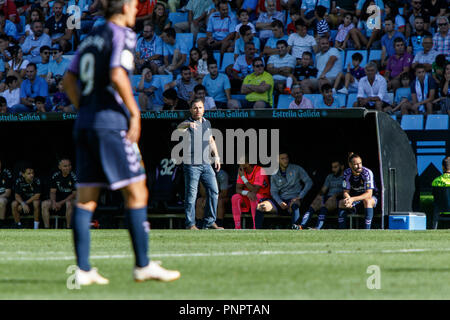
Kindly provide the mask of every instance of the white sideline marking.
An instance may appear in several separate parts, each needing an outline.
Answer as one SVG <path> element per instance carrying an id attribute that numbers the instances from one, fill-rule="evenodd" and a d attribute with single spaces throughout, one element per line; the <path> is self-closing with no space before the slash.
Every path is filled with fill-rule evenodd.
<path id="1" fill-rule="evenodd" d="M 406 253 L 429 252 L 437 251 L 440 252 L 449 252 L 450 248 L 419 248 L 415 249 L 410 249 L 382 250 L 378 251 L 374 250 L 337 250 L 301 251 L 262 251 L 246 252 L 240 251 L 216 253 L 174 253 L 150 254 L 151 258 L 166 257 L 206 257 L 229 256 L 265 255 L 293 255 L 316 254 L 363 254 L 386 253 Z M 76 256 L 46 257 L 25 257 L 2 257 L 1 261 L 37 261 L 60 260 L 74 260 Z M 117 254 L 115 255 L 94 255 L 89 258 L 91 259 L 122 259 L 135 257 L 131 254 Z M 0 254 L 5 254 L 8 252 L 0 252 Z M 21 254 L 25 254 L 27 253 L 22 251 Z"/>

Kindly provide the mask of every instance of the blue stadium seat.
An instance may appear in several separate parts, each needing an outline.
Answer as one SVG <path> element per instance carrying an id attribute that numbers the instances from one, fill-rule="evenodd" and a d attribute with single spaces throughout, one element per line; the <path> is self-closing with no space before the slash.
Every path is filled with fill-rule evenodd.
<path id="1" fill-rule="evenodd" d="M 240 94 L 235 94 L 230 96 L 232 97 L 230 98 L 235 99 L 241 101 L 246 99 L 246 95 Z"/>
<path id="2" fill-rule="evenodd" d="M 187 43 L 188 45 L 188 51 L 190 51 L 193 47 L 193 34 L 191 33 L 177 33 L 176 36 L 176 42 L 179 43 Z"/>
<path id="3" fill-rule="evenodd" d="M 355 101 L 356 103 L 357 99 L 357 93 L 352 93 L 348 95 L 347 100 L 346 107 L 348 108 L 352 108 Z"/>
<path id="4" fill-rule="evenodd" d="M 338 100 L 340 108 L 341 107 L 345 107 L 346 105 L 346 95 L 342 94 L 339 94 L 339 93 L 334 97 Z"/>
<path id="5" fill-rule="evenodd" d="M 222 64 L 220 67 L 219 71 L 221 72 L 225 72 L 226 67 L 231 64 L 234 64 L 234 53 L 230 52 L 225 52 L 224 55 L 223 59 Z"/>
<path id="6" fill-rule="evenodd" d="M 436 114 L 432 115 L 427 115 L 427 120 L 425 126 L 425 130 L 448 130 L 449 128 L 449 116 L 444 114 Z"/>
<path id="7" fill-rule="evenodd" d="M 159 78 L 161 83 L 161 87 L 164 92 L 164 85 L 172 81 L 173 81 L 173 79 L 172 75 L 153 75 L 154 80 L 155 79 Z"/>
<path id="8" fill-rule="evenodd" d="M 372 61 L 373 60 L 380 61 L 381 59 L 381 50 L 370 50 L 370 52 L 368 62 Z"/>
<path id="9" fill-rule="evenodd" d="M 360 66 L 363 67 L 367 64 L 367 62 L 368 52 L 365 50 L 347 50 L 346 55 L 344 66 L 345 71 L 349 63 L 352 69 L 353 68 L 352 61 L 352 55 L 358 52 L 359 53 L 363 56 L 363 60 L 361 62 Z"/>
<path id="10" fill-rule="evenodd" d="M 221 68 L 220 62 L 221 64 L 220 57 L 220 52 L 218 51 L 213 51 L 213 57 L 217 62 L 217 64 L 220 72 L 220 66 Z"/>
<path id="11" fill-rule="evenodd" d="M 132 75 L 131 78 L 131 82 L 132 88 L 137 88 L 138 85 L 141 79 L 141 75 Z"/>
<path id="12" fill-rule="evenodd" d="M 199 33 L 198 32 L 196 41 L 200 38 L 205 38 L 207 36 L 206 33 Z"/>
<path id="13" fill-rule="evenodd" d="M 70 60 L 68 61 L 72 61 L 73 57 L 74 59 L 75 54 L 66 54 L 62 56 L 64 58 Z"/>
<path id="14" fill-rule="evenodd" d="M 337 34 L 338 32 L 338 30 L 330 30 L 330 36 L 332 41 L 334 42 Z"/>
<path id="15" fill-rule="evenodd" d="M 403 115 L 401 121 L 401 126 L 403 130 L 423 130 L 423 127 L 424 119 L 423 115 Z"/>
<path id="16" fill-rule="evenodd" d="M 170 12 L 169 15 L 169 21 L 173 22 L 172 23 L 172 26 L 180 22 L 187 22 L 188 20 L 188 13 L 186 12 Z"/>
<path id="17" fill-rule="evenodd" d="M 307 98 L 312 101 L 313 106 L 315 106 L 319 100 L 320 98 L 321 100 L 322 95 L 320 94 L 304 94 L 303 96 Z"/>
<path id="18" fill-rule="evenodd" d="M 277 108 L 280 109 L 288 109 L 289 107 L 289 105 L 294 99 L 291 95 L 283 94 L 282 93 L 279 97 Z"/>
<path id="19" fill-rule="evenodd" d="M 388 94 L 390 104 L 393 104 L 394 100 L 394 93 L 389 93 L 388 91 L 387 96 Z"/>
<path id="20" fill-rule="evenodd" d="M 393 120 L 397 120 L 397 116 L 393 114 L 391 115 L 390 115 Z"/>

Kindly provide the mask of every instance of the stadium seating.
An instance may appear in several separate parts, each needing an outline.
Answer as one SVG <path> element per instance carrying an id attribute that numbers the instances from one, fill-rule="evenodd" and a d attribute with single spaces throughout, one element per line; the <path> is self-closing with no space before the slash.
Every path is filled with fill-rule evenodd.
<path id="1" fill-rule="evenodd" d="M 188 51 L 190 51 L 193 47 L 194 43 L 193 34 L 191 33 L 177 33 L 176 38 L 176 42 L 179 43 L 187 43 L 188 45 Z"/>
<path id="2" fill-rule="evenodd" d="M 342 94 L 338 94 L 334 96 L 339 102 L 340 107 L 345 107 L 346 105 L 346 95 Z"/>
<path id="3" fill-rule="evenodd" d="M 348 108 L 352 108 L 355 101 L 356 103 L 357 99 L 357 93 L 352 93 L 348 95 L 347 100 L 346 107 Z"/>
<path id="4" fill-rule="evenodd" d="M 172 26 L 180 22 L 187 22 L 188 20 L 188 13 L 186 12 L 170 12 L 169 15 L 169 22 L 170 20 L 172 22 Z M 180 33 L 177 34 L 177 35 L 178 36 Z"/>
<path id="5" fill-rule="evenodd" d="M 153 75 L 153 77 L 155 80 L 159 78 L 160 83 L 162 87 L 162 91 L 163 89 L 165 84 L 169 83 L 169 82 L 173 81 L 173 79 L 172 75 Z"/>
<path id="6" fill-rule="evenodd" d="M 317 100 L 321 98 L 321 94 L 304 94 L 304 97 L 308 98 L 310 101 L 311 99 L 311 101 L 313 105 L 317 105 Z"/>
<path id="7" fill-rule="evenodd" d="M 330 30 L 330 37 L 333 42 L 335 41 L 336 36 L 338 32 L 338 30 Z"/>
<path id="8" fill-rule="evenodd" d="M 427 118 L 425 126 L 425 130 L 448 130 L 449 128 L 449 116 L 444 114 L 443 115 L 439 115 L 435 114 L 437 115 L 428 115 Z"/>
<path id="9" fill-rule="evenodd" d="M 401 121 L 401 126 L 403 130 L 423 130 L 423 127 L 424 119 L 423 115 L 403 115 Z"/>
<path id="10" fill-rule="evenodd" d="M 381 59 L 381 50 L 370 50 L 368 62 L 375 60 L 376 61 L 380 61 Z"/>
<path id="11" fill-rule="evenodd" d="M 350 64 L 351 68 L 353 68 L 352 61 L 352 55 L 355 53 L 359 53 L 363 56 L 363 60 L 361 62 L 360 66 L 363 67 L 367 64 L 367 60 L 368 54 L 366 50 L 347 50 L 344 66 L 345 70 L 346 70 L 348 64 Z"/>
<path id="12" fill-rule="evenodd" d="M 140 81 L 141 77 L 141 75 L 132 75 L 131 78 L 131 82 L 132 88 L 137 88 L 138 85 Z"/>
<path id="13" fill-rule="evenodd" d="M 288 109 L 289 107 L 289 105 L 294 99 L 291 95 L 281 94 L 279 97 L 277 108 L 280 109 Z"/>
<path id="14" fill-rule="evenodd" d="M 234 53 L 229 52 L 225 52 L 227 53 L 224 53 L 223 61 L 222 62 L 219 71 L 223 73 L 224 73 L 227 66 L 231 64 L 234 64 Z"/>

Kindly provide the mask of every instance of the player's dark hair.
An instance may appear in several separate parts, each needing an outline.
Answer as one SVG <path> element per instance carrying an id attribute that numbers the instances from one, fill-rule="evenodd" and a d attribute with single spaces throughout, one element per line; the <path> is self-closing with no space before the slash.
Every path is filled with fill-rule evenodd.
<path id="1" fill-rule="evenodd" d="M 194 98 L 192 102 L 190 104 L 190 108 L 192 108 L 193 107 L 195 103 L 200 102 L 204 103 L 203 102 L 202 100 L 198 98 Z"/>
<path id="2" fill-rule="evenodd" d="M 288 47 L 288 44 L 286 40 L 278 40 L 276 44 L 277 47 L 279 44 L 286 45 L 284 46 Z"/>
<path id="3" fill-rule="evenodd" d="M 424 17 L 420 15 L 417 16 L 416 15 L 414 21 L 418 19 L 420 19 L 424 21 Z"/>
<path id="4" fill-rule="evenodd" d="M 63 161 L 66 160 L 70 162 L 71 162 L 70 158 L 68 156 L 62 155 L 64 156 L 59 157 L 57 162 L 59 166 L 59 164 Z"/>
<path id="5" fill-rule="evenodd" d="M 345 19 L 346 16 L 350 16 L 350 19 L 353 20 L 353 14 L 349 12 L 346 12 L 344 16 Z"/>
<path id="6" fill-rule="evenodd" d="M 324 18 L 325 15 L 327 11 L 327 8 L 321 5 L 318 5 L 315 10 L 318 16 L 318 17 L 323 18 Z"/>
<path id="7" fill-rule="evenodd" d="M 450 173 L 450 156 L 448 156 L 443 159 L 442 164 L 444 171 L 448 173 L 449 171 Z"/>
<path id="8" fill-rule="evenodd" d="M 204 90 L 206 93 L 206 89 L 205 86 L 201 85 L 203 84 L 199 84 L 194 87 L 194 92 L 196 93 L 201 90 Z"/>
<path id="9" fill-rule="evenodd" d="M 31 162 L 27 161 L 28 162 L 24 162 L 20 168 L 19 171 L 23 174 L 25 173 L 27 169 L 29 169 L 34 170 L 34 166 Z"/>
<path id="10" fill-rule="evenodd" d="M 348 158 L 348 162 L 350 163 L 353 159 L 357 158 L 361 158 L 359 155 L 353 152 L 350 152 Z"/>
<path id="11" fill-rule="evenodd" d="M 250 30 L 251 32 L 251 27 L 247 25 L 243 25 L 239 28 L 239 32 L 241 36 L 243 36 Z"/>
<path id="12" fill-rule="evenodd" d="M 332 86 L 328 83 L 324 83 L 326 84 L 322 85 L 321 89 L 322 93 L 326 91 L 332 90 Z"/>
<path id="13" fill-rule="evenodd" d="M 274 28 L 272 27 L 276 27 L 284 29 L 284 25 L 283 24 L 280 20 L 276 19 L 274 19 L 271 23 L 271 27 Z"/>
<path id="14" fill-rule="evenodd" d="M 357 52 L 352 55 L 352 59 L 357 61 L 361 62 L 363 58 L 362 54 L 358 52 Z"/>

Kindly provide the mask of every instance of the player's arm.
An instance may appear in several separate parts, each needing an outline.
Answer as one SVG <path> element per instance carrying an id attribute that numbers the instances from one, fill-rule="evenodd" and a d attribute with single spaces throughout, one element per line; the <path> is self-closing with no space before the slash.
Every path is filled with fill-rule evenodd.
<path id="1" fill-rule="evenodd" d="M 328 187 L 324 185 L 320 190 L 318 194 L 318 196 L 322 196 L 326 195 L 327 191 L 328 191 Z"/>
<path id="2" fill-rule="evenodd" d="M 220 159 L 218 151 L 214 138 L 211 136 L 210 135 L 209 143 L 210 149 L 212 154 L 214 158 L 214 166 L 217 172 L 220 170 Z"/>
<path id="3" fill-rule="evenodd" d="M 372 197 L 373 193 L 373 189 L 367 189 L 366 192 L 360 195 L 355 197 L 351 197 L 351 198 L 353 201 L 354 202 L 364 200 L 370 199 Z"/>
<path id="4" fill-rule="evenodd" d="M 37 193 L 35 194 L 26 201 L 24 202 L 27 204 L 29 204 L 36 200 L 39 200 L 40 198 L 40 193 Z"/>
<path id="5" fill-rule="evenodd" d="M 0 195 L 0 198 L 9 198 L 11 194 L 11 189 L 6 189 L 4 193 Z"/>
<path id="6" fill-rule="evenodd" d="M 111 81 L 116 90 L 122 99 L 125 105 L 130 113 L 130 118 L 129 129 L 127 135 L 127 139 L 131 142 L 136 144 L 139 140 L 141 129 L 141 124 L 140 111 L 134 98 L 132 90 L 130 81 L 127 73 L 125 69 L 121 67 L 116 67 L 111 70 Z"/>
<path id="7" fill-rule="evenodd" d="M 56 204 L 56 193 L 57 189 L 55 188 L 51 188 L 50 191 L 50 200 L 53 208 Z"/>
<path id="8" fill-rule="evenodd" d="M 79 88 L 77 82 L 77 77 L 75 74 L 68 70 L 65 74 L 63 78 L 63 85 L 65 92 L 73 105 L 78 111 L 79 107 L 80 93 Z"/>

